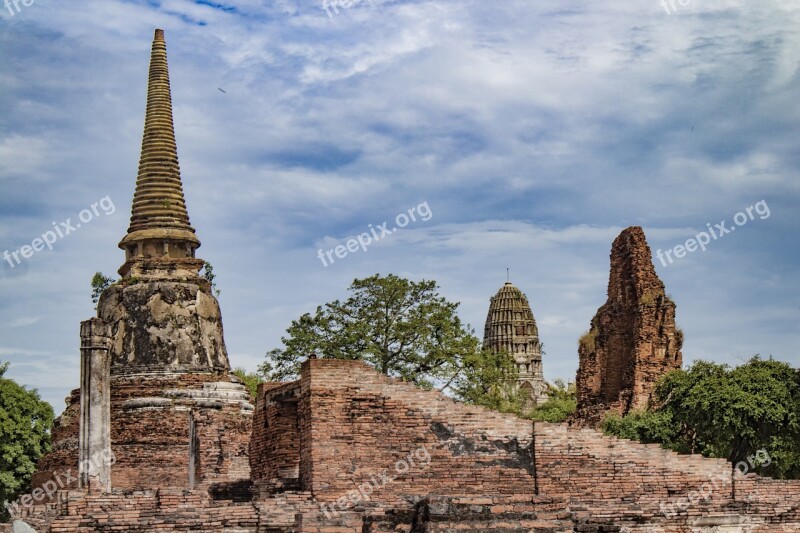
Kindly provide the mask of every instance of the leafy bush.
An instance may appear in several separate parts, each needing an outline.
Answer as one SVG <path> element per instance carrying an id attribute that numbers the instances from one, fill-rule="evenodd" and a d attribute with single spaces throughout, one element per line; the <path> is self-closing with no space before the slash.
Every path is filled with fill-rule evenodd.
<path id="1" fill-rule="evenodd" d="M 548 392 L 549 398 L 543 403 L 537 406 L 526 415 L 527 418 L 537 421 L 556 423 L 564 422 L 577 408 L 576 389 L 574 383 L 565 384 L 563 380 L 556 379 L 553 384 L 548 384 Z"/>
<path id="2" fill-rule="evenodd" d="M 28 492 L 32 474 L 36 471 L 37 462 L 42 456 L 50 451 L 50 430 L 53 420 L 53 408 L 46 402 L 41 400 L 36 390 L 28 390 L 9 379 L 3 378 L 9 364 L 0 364 L 0 502 L 12 501 L 22 494 Z M 6 507 L 0 507 L 0 520 L 8 520 L 9 516 Z"/>
<path id="3" fill-rule="evenodd" d="M 603 421 L 602 428 L 607 434 L 648 442 L 657 442 L 680 453 L 701 453 L 706 456 L 728 459 L 733 465 L 764 449 L 772 459 L 771 464 L 759 473 L 779 478 L 800 479 L 800 370 L 773 359 L 764 360 L 755 355 L 749 362 L 735 368 L 706 361 L 697 361 L 687 370 L 672 371 L 662 378 L 655 390 L 655 407 L 647 412 L 633 412 L 622 418 L 610 416 Z"/>

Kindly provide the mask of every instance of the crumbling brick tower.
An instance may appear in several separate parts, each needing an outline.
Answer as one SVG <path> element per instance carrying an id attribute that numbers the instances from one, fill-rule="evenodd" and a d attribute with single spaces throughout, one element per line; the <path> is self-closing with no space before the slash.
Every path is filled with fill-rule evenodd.
<path id="1" fill-rule="evenodd" d="M 112 488 L 133 489 L 198 486 L 207 483 L 245 483 L 249 478 L 248 446 L 253 407 L 242 381 L 230 374 L 219 305 L 207 280 L 198 274 L 205 263 L 194 254 L 201 244 L 190 222 L 184 199 L 173 126 L 170 89 L 164 32 L 156 29 L 152 49 L 143 140 L 130 226 L 119 245 L 125 252 L 125 261 L 119 271 L 122 278 L 103 292 L 98 304 L 98 317 L 107 327 L 109 344 L 111 444 L 116 461 L 111 472 Z M 78 465 L 78 394 L 73 393 L 66 411 L 54 428 L 54 452 L 43 459 L 35 483 L 40 483 L 50 472 Z"/>
<path id="2" fill-rule="evenodd" d="M 526 400 L 530 407 L 547 400 L 547 385 L 543 376 L 541 345 L 538 335 L 538 328 L 530 305 L 524 293 L 510 282 L 506 283 L 490 300 L 490 305 L 485 324 L 483 346 L 495 353 L 504 351 L 512 355 L 517 366 L 519 374 L 516 386 L 525 393 Z"/>
<path id="3" fill-rule="evenodd" d="M 641 227 L 629 227 L 620 234 L 613 243 L 611 253 L 611 268 L 608 286 L 608 299 L 591 321 L 591 330 L 581 338 L 579 345 L 579 367 L 576 380 L 578 401 L 578 422 L 596 425 L 606 411 L 612 410 L 624 415 L 631 410 L 647 408 L 656 382 L 669 370 L 681 368 L 683 334 L 675 325 L 675 305 L 666 294 L 664 285 L 655 272 L 651 252 Z"/>

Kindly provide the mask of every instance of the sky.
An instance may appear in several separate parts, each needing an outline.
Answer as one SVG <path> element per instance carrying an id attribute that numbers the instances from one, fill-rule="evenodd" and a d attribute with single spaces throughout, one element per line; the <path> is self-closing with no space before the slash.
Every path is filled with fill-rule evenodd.
<path id="1" fill-rule="evenodd" d="M 294 319 L 328 301 L 346 298 L 351 280 L 379 273 L 438 281 L 441 296 L 460 303 L 459 316 L 481 336 L 490 298 L 509 278 L 528 295 L 543 341 L 545 378 L 575 380 L 577 341 L 606 297 L 611 242 L 627 226 L 642 225 L 653 252 L 656 269 L 677 307 L 677 323 L 685 331 L 684 363 L 702 359 L 737 365 L 758 353 L 800 366 L 800 289 L 798 282 L 800 91 L 800 4 L 795 0 L 616 0 L 602 3 L 567 0 L 364 0 L 323 5 L 323 0 L 24 1 L 0 6 L 0 252 L 10 253 L 0 264 L 0 360 L 12 363 L 6 376 L 36 390 L 60 412 L 67 392 L 79 386 L 79 323 L 95 314 L 89 283 L 95 271 L 115 276 L 125 257 L 116 245 L 127 230 L 141 144 L 150 48 L 155 27 L 166 30 L 177 142 L 188 211 L 202 243 L 197 255 L 214 265 L 231 365 L 254 371 Z M 334 251 L 361 233 L 381 237 L 363 248 Z M 57 230 L 62 235 L 48 243 L 34 240 Z"/>

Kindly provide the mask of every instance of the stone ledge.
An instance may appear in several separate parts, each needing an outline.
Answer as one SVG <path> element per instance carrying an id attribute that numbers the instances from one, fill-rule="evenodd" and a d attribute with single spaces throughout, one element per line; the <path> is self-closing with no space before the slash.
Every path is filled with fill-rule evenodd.
<path id="1" fill-rule="evenodd" d="M 150 397 L 146 397 L 144 398 L 136 398 L 127 400 L 123 405 L 123 409 L 127 410 L 142 409 L 162 409 L 171 407 L 173 403 L 169 398 Z"/>

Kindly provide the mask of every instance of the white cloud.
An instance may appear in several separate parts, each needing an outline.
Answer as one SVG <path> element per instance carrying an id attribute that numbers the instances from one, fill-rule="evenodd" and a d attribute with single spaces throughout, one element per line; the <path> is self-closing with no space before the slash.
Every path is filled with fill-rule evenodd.
<path id="1" fill-rule="evenodd" d="M 9 328 L 16 328 L 29 326 L 35 324 L 40 321 L 41 317 L 38 316 L 34 317 L 19 317 L 12 320 L 9 324 Z"/>

